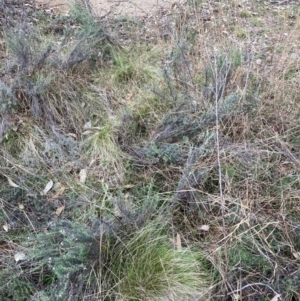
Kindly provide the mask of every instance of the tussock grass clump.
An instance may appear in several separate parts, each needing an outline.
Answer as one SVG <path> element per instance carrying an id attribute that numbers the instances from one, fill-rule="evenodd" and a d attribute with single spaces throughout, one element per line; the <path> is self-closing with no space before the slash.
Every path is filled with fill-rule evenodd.
<path id="1" fill-rule="evenodd" d="M 158 71 L 155 67 L 150 64 L 152 60 L 156 64 L 155 59 L 159 54 L 156 49 L 149 49 L 145 48 L 145 50 L 141 50 L 137 53 L 130 50 L 122 53 L 121 51 L 115 53 L 114 57 L 113 80 L 117 84 L 125 84 L 133 80 L 137 85 L 145 84 L 150 82 L 157 77 L 161 76 Z M 136 55 L 140 52 L 143 52 L 143 56 Z"/>
<path id="2" fill-rule="evenodd" d="M 116 257 L 113 257 L 113 265 L 111 268 L 115 277 L 118 297 L 122 300 L 163 300 L 166 298 L 171 298 L 180 299 L 187 296 L 193 296 L 206 287 L 207 283 L 201 272 L 200 261 L 196 254 L 189 250 L 175 250 L 168 240 L 168 236 L 161 233 L 161 231 L 150 225 L 140 230 L 130 238 L 126 240 L 117 247 Z"/>
<path id="3" fill-rule="evenodd" d="M 98 171 L 101 170 L 101 176 L 105 178 L 105 182 L 109 183 L 112 185 L 122 182 L 125 170 L 123 162 L 125 155 L 120 149 L 117 145 L 113 125 L 108 122 L 107 120 L 107 124 L 102 127 L 92 128 L 88 129 L 85 132 L 86 138 L 82 144 L 82 148 L 86 150 L 86 155 L 85 159 L 94 170 L 95 177 Z"/>

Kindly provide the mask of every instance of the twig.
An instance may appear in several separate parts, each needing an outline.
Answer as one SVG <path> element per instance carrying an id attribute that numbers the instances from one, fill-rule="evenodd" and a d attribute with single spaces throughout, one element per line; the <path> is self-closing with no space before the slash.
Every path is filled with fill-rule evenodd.
<path id="1" fill-rule="evenodd" d="M 228 294 L 230 295 L 241 292 L 244 289 L 251 286 L 264 286 L 270 289 L 273 293 L 277 295 L 278 294 L 273 288 L 266 284 L 262 283 L 251 283 L 249 284 L 248 284 L 244 286 L 239 289 L 233 291 L 229 293 Z"/>

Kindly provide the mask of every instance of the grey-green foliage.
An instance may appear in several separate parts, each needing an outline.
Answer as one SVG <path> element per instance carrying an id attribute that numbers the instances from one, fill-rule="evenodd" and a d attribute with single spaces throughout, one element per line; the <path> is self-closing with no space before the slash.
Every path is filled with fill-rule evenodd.
<path id="1" fill-rule="evenodd" d="M 51 221 L 46 230 L 30 237 L 23 243 L 26 247 L 26 259 L 16 263 L 13 257 L 6 259 L 6 268 L 0 271 L 0 300 L 33 301 L 62 301 L 68 298 L 73 298 L 70 300 L 82 300 L 82 293 L 91 283 L 88 275 L 94 267 L 97 273 L 99 267 L 98 262 L 106 262 L 100 260 L 99 242 L 96 238 L 99 232 L 91 229 L 85 225 L 68 221 Z M 98 285 L 94 283 L 94 288 Z"/>
<path id="2" fill-rule="evenodd" d="M 49 295 L 47 292 L 43 291 L 38 291 L 32 296 L 31 297 L 28 301 L 50 301 L 54 300 Z"/>
<path id="3" fill-rule="evenodd" d="M 174 142 L 182 140 L 185 136 L 192 140 L 196 136 L 206 131 L 208 127 L 214 124 L 216 120 L 216 113 L 215 106 L 211 105 L 205 112 L 201 112 L 193 114 L 187 114 L 185 111 L 173 112 L 167 115 L 158 129 L 154 137 L 153 141 L 158 142 L 163 142 L 170 141 Z M 241 97 L 237 94 L 231 94 L 219 102 L 218 105 L 217 116 L 219 122 L 226 117 L 236 113 L 238 109 L 237 104 Z"/>
<path id="4" fill-rule="evenodd" d="M 81 224 L 72 223 L 67 221 L 62 222 L 52 222 L 48 234 L 41 233 L 37 237 L 33 238 L 39 243 L 33 251 L 32 249 L 32 258 L 39 259 L 41 263 L 48 264 L 52 269 L 58 278 L 62 279 L 68 275 L 85 267 L 85 264 L 89 257 L 89 251 L 95 240 L 94 234 L 90 232 L 88 228 Z"/>
<path id="5" fill-rule="evenodd" d="M 31 16 L 26 7 L 23 7 L 24 17 L 14 21 L 13 26 L 3 26 L 4 34 L 4 40 L 7 52 L 7 60 L 1 66 L 1 71 L 9 77 L 9 81 L 0 81 L 0 113 L 4 113 L 11 112 L 12 108 L 17 112 L 21 109 L 29 109 L 35 118 L 40 118 L 44 116 L 52 122 L 56 120 L 59 114 L 59 110 L 54 109 L 48 95 L 45 95 L 52 83 L 52 75 L 59 69 L 66 69 L 71 68 L 83 61 L 92 59 L 97 60 L 102 57 L 106 51 L 110 41 L 101 24 L 96 23 L 93 17 L 85 7 L 81 6 L 75 6 L 74 19 L 81 26 L 75 29 L 70 26 L 72 17 L 64 25 L 65 29 L 61 36 L 48 36 L 37 26 L 31 20 Z M 8 14 L 7 18 L 13 17 Z M 73 87 L 68 88 L 71 92 Z M 64 89 L 69 90 L 65 85 Z M 97 55 L 101 52 L 101 56 Z"/>
<path id="6" fill-rule="evenodd" d="M 51 76 L 47 76 L 39 75 L 41 76 L 37 76 L 37 78 L 33 80 L 28 78 L 28 79 L 21 82 L 19 87 L 17 86 L 16 85 L 15 90 L 23 88 L 25 92 L 26 102 L 27 106 L 29 103 L 29 106 L 32 116 L 36 118 L 41 118 L 41 116 L 45 115 L 50 112 L 50 109 L 48 104 L 43 97 L 43 93 L 51 82 Z M 20 102 L 19 104 L 20 108 L 22 105 Z"/>
<path id="7" fill-rule="evenodd" d="M 259 255 L 258 251 L 255 255 L 256 248 L 257 247 L 253 246 L 249 241 L 248 244 L 244 243 L 238 243 L 232 248 L 228 250 L 229 268 L 233 268 L 239 265 L 246 271 L 256 270 L 260 270 L 262 272 L 269 272 L 272 268 L 271 264 L 270 263 L 264 256 Z"/>
<path id="8" fill-rule="evenodd" d="M 214 90 L 214 96 L 219 99 L 222 95 L 222 91 L 224 92 L 227 84 L 229 81 L 232 74 L 234 70 L 243 64 L 243 57 L 242 53 L 240 49 L 234 49 L 232 50 L 226 50 L 226 54 L 219 54 L 215 55 L 214 61 L 209 63 L 206 68 L 205 73 L 205 87 L 212 87 Z"/>
<path id="9" fill-rule="evenodd" d="M 10 28 L 5 28 L 5 42 L 9 57 L 4 72 L 12 76 L 8 84 L 0 81 L 0 112 L 5 113 L 12 112 L 13 108 L 16 112 L 20 109 L 29 108 L 34 117 L 41 117 L 44 112 L 47 117 L 50 111 L 48 104 L 40 100 L 43 93 L 47 88 L 51 82 L 51 75 L 45 76 L 40 72 L 41 68 L 47 64 L 49 55 L 51 54 L 52 47 L 42 43 L 39 31 L 27 22 L 21 22 Z"/>
<path id="10" fill-rule="evenodd" d="M 201 157 L 204 158 L 211 153 L 214 149 L 214 133 L 206 133 L 203 138 L 203 143 L 199 146 L 190 146 L 190 150 L 187 158 L 185 164 L 182 174 L 179 181 L 177 185 L 176 192 L 172 198 L 172 202 L 193 200 L 193 190 L 197 185 L 205 180 L 207 176 L 209 170 L 207 167 L 203 168 L 199 168 L 198 163 Z"/>
<path id="11" fill-rule="evenodd" d="M 182 154 L 182 149 L 181 145 L 175 143 L 171 144 L 164 143 L 158 144 L 157 144 L 153 142 L 144 148 L 139 151 L 145 151 L 145 156 L 147 159 L 153 163 L 157 163 L 161 161 L 161 162 L 169 164 L 178 162 L 179 161 Z"/>
<path id="12" fill-rule="evenodd" d="M 47 295 L 51 296 L 52 300 L 63 300 L 68 294 L 71 279 L 77 282 L 78 287 L 74 291 L 74 300 L 80 300 L 81 288 L 86 286 L 88 281 L 88 275 L 92 262 L 99 258 L 100 253 L 96 239 L 97 234 L 84 225 L 67 221 L 51 222 L 47 233 L 41 233 L 31 238 L 29 245 L 29 251 L 28 256 L 35 266 L 35 270 L 49 270 L 50 275 L 47 277 L 52 278 L 49 286 L 45 288 L 47 292 Z"/>
<path id="13" fill-rule="evenodd" d="M 92 14 L 89 5 L 84 5 L 81 1 L 77 1 L 71 6 L 70 10 L 70 14 L 73 19 L 82 26 L 82 30 L 87 31 L 94 29 L 94 30 L 97 29 L 95 19 Z"/>
<path id="14" fill-rule="evenodd" d="M 20 23 L 19 26 L 20 27 L 8 29 L 6 31 L 6 41 L 7 49 L 9 50 L 10 54 L 14 56 L 15 62 L 17 64 L 21 71 L 23 71 L 29 67 L 33 60 L 32 45 L 30 45 L 33 35 L 33 28 L 29 28 L 27 23 Z"/>
<path id="15" fill-rule="evenodd" d="M 52 46 L 47 43 L 43 43 L 39 30 L 28 22 L 19 22 L 16 26 L 5 29 L 5 42 L 10 58 L 8 65 L 9 72 L 17 71 L 24 75 L 32 74 L 32 73 L 46 64 L 48 58 L 51 54 L 52 50 Z"/>
<path id="16" fill-rule="evenodd" d="M 50 166 L 57 166 L 57 171 L 62 172 L 66 172 L 65 164 L 72 162 L 76 166 L 80 167 L 79 150 L 80 146 L 78 141 L 76 141 L 73 137 L 67 136 L 61 133 L 54 127 L 51 128 L 50 134 L 38 127 L 35 127 L 33 136 L 36 137 L 36 145 L 40 146 L 33 152 L 27 143 L 18 156 L 24 165 L 30 168 L 40 168 L 44 166 L 45 162 Z"/>
<path id="17" fill-rule="evenodd" d="M 69 161 L 75 162 L 79 157 L 79 143 L 72 137 L 67 136 L 60 133 L 53 127 L 52 130 L 53 134 L 52 138 L 44 136 L 45 140 L 44 149 L 43 154 L 47 157 L 53 162 L 58 161 L 59 164 L 65 163 Z"/>
<path id="18" fill-rule="evenodd" d="M 80 1 L 76 1 L 71 7 L 70 13 L 72 18 L 80 25 L 80 29 L 72 34 L 72 39 L 70 50 L 70 51 L 67 55 L 67 59 L 63 62 L 62 67 L 65 68 L 71 68 L 75 65 L 85 60 L 94 59 L 104 58 L 109 50 L 111 43 L 109 36 L 105 31 L 101 24 L 97 23 L 94 18 L 89 7 L 85 7 Z M 73 33 L 70 30 L 69 33 Z"/>
<path id="19" fill-rule="evenodd" d="M 19 301 L 25 301 L 30 297 L 34 290 L 34 284 L 30 282 L 26 279 L 28 275 L 24 272 L 22 272 L 22 267 L 14 262 L 11 262 L 11 267 L 4 269 L 0 272 L 0 297 L 1 301 L 12 301 L 10 300 Z"/>
<path id="20" fill-rule="evenodd" d="M 7 85 L 1 80 L 0 81 L 0 114 L 3 113 L 4 113 L 11 109 L 13 105 L 15 102 L 15 98 L 12 91 L 12 88 Z"/>

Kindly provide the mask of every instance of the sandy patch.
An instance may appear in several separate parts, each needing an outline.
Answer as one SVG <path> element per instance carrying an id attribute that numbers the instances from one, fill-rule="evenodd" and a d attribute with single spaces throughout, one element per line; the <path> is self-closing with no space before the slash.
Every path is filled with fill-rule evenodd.
<path id="1" fill-rule="evenodd" d="M 181 2 L 178 0 L 90 0 L 91 5 L 94 12 L 97 16 L 101 17 L 110 14 L 114 15 L 121 14 L 134 15 L 136 16 L 147 15 L 156 11 L 158 8 L 171 9 L 172 5 L 177 2 Z M 36 0 L 38 4 L 42 4 L 46 6 L 60 12 L 67 12 L 69 5 L 74 1 L 66 0 Z"/>

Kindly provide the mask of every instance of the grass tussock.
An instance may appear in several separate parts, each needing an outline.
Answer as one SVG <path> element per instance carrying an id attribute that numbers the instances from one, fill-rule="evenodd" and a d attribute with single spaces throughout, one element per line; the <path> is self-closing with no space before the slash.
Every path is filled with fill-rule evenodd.
<path id="1" fill-rule="evenodd" d="M 172 298 L 181 298 L 187 296 L 192 296 L 199 292 L 199 288 L 207 286 L 205 277 L 201 272 L 199 256 L 200 255 L 189 250 L 176 250 L 171 246 L 167 236 L 162 234 L 157 230 L 151 227 L 145 227 L 139 231 L 126 242 L 118 246 L 117 257 L 113 259 L 113 271 L 115 271 L 117 290 L 120 299 L 125 300 L 137 300 L 146 299 L 163 300 L 167 297 Z"/>
<path id="2" fill-rule="evenodd" d="M 242 4 L 231 1 L 190 1 L 172 6 L 168 13 L 160 11 L 145 18 L 125 16 L 98 18 L 88 1 L 77 1 L 70 9 L 70 15 L 53 14 L 13 0 L 0 1 L 0 199 L 0 300 L 146 300 L 278 300 L 293 301 L 299 299 L 300 217 L 299 196 L 300 189 L 299 166 L 299 38 L 299 4 L 291 1 L 283 4 L 275 1 L 249 1 Z"/>

